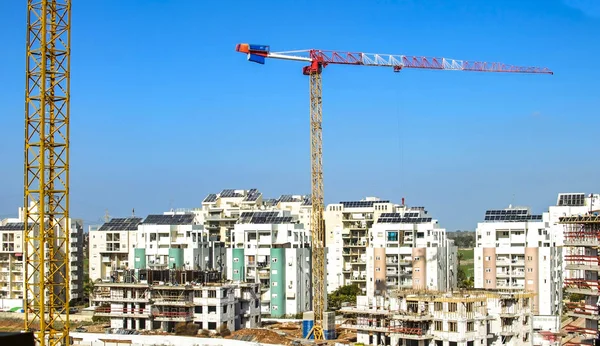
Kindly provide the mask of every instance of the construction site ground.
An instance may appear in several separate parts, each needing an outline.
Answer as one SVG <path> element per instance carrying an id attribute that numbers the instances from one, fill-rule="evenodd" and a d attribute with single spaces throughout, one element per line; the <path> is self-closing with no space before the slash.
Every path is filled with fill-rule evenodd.
<path id="1" fill-rule="evenodd" d="M 241 329 L 224 338 L 229 339 L 234 339 L 254 342 L 287 345 L 299 344 L 308 341 L 302 338 L 302 330 L 301 323 L 297 322 L 286 322 L 282 323 L 263 323 L 263 328 L 253 329 Z M 356 333 L 352 332 L 346 332 L 342 330 L 338 330 L 338 337 L 333 340 L 327 340 L 324 344 L 333 345 L 336 343 L 345 343 L 349 344 L 356 341 Z"/>
<path id="2" fill-rule="evenodd" d="M 297 345 L 306 342 L 302 337 L 301 323 L 297 322 L 290 322 L 276 323 L 264 322 L 262 328 L 255 328 L 243 329 L 235 331 L 224 338 L 253 342 L 283 345 Z M 91 333 L 104 333 L 106 329 L 110 327 L 109 322 L 92 322 L 90 316 L 84 315 L 78 315 L 70 315 L 70 330 L 74 330 L 78 328 L 85 328 L 85 331 Z M 0 313 L 0 332 L 9 332 L 20 331 L 24 329 L 24 314 L 14 313 Z M 327 340 L 325 344 L 332 345 L 336 343 L 344 343 L 349 344 L 356 341 L 356 333 L 343 330 L 338 330 L 338 337 L 334 340 Z M 143 335 L 168 335 L 171 334 L 156 330 L 154 331 L 139 331 Z M 219 336 L 214 336 L 198 335 L 198 337 L 205 337 L 222 338 Z"/>

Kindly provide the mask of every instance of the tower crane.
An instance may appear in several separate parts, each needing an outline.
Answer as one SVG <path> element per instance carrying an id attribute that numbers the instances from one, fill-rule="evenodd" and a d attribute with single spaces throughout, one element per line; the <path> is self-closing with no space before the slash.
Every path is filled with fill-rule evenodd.
<path id="1" fill-rule="evenodd" d="M 313 49 L 278 52 L 271 52 L 270 46 L 266 45 L 241 43 L 236 45 L 236 51 L 247 55 L 247 60 L 260 64 L 264 64 L 267 58 L 296 61 L 308 63 L 302 70 L 303 74 L 309 76 L 310 105 L 311 159 L 311 193 L 312 211 L 311 216 L 313 301 L 314 323 L 308 337 L 313 336 L 315 340 L 324 340 L 323 319 L 325 300 L 325 249 L 324 198 L 322 158 L 322 69 L 331 64 L 386 67 L 392 68 L 394 72 L 399 72 L 404 68 L 421 69 L 508 73 L 553 74 L 548 68 L 534 67 L 523 67 L 493 62 L 479 62 L 441 58 L 435 58 L 416 56 L 364 53 Z"/>
<path id="2" fill-rule="evenodd" d="M 24 201 L 24 269 L 25 331 L 34 331 L 37 346 L 69 346 L 69 307 L 70 249 L 69 187 L 70 49 L 71 0 L 28 0 L 27 24 L 25 114 Z"/>

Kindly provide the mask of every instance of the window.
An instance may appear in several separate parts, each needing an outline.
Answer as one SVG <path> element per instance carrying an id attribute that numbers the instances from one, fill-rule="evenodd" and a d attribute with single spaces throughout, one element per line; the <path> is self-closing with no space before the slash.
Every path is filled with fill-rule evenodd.
<path id="1" fill-rule="evenodd" d="M 234 258 L 233 261 L 234 263 L 238 263 L 239 262 L 239 258 Z"/>
<path id="2" fill-rule="evenodd" d="M 273 283 L 272 281 L 272 285 L 273 287 L 277 287 L 278 285 L 278 284 L 275 280 Z"/>
<path id="3" fill-rule="evenodd" d="M 533 257 L 532 256 L 528 256 L 527 259 L 528 261 L 532 261 L 533 259 Z"/>
<path id="4" fill-rule="evenodd" d="M 376 271 L 379 272 L 380 270 L 379 266 L 378 268 L 377 266 Z"/>
<path id="5" fill-rule="evenodd" d="M 475 303 L 471 302 L 467 302 L 465 305 L 466 312 L 473 312 L 473 304 Z"/>
<path id="6" fill-rule="evenodd" d="M 277 258 L 272 258 L 272 262 L 275 263 L 277 262 Z"/>
<path id="7" fill-rule="evenodd" d="M 443 331 L 443 325 L 442 321 L 435 321 L 435 331 Z"/>
<path id="8" fill-rule="evenodd" d="M 375 260 L 381 260 L 381 257 L 380 256 L 376 256 Z"/>
<path id="9" fill-rule="evenodd" d="M 491 260 L 490 256 L 486 256 L 485 259 L 485 261 L 490 261 Z"/>
<path id="10" fill-rule="evenodd" d="M 456 312 L 457 310 L 457 303 L 449 303 L 448 306 L 448 311 L 451 312 Z"/>
<path id="11" fill-rule="evenodd" d="M 235 274 L 239 274 L 239 270 L 238 269 L 234 269 L 233 272 Z"/>
<path id="12" fill-rule="evenodd" d="M 457 322 L 448 322 L 449 330 L 449 332 L 457 332 Z"/>
<path id="13" fill-rule="evenodd" d="M 273 305 L 272 308 L 272 310 L 278 310 L 278 306 L 277 305 Z"/>
<path id="14" fill-rule="evenodd" d="M 491 273 L 491 268 L 486 268 L 485 271 L 489 273 L 490 271 Z"/>
<path id="15" fill-rule="evenodd" d="M 533 268 L 527 268 L 527 271 L 531 273 L 532 271 L 533 273 Z"/>
<path id="16" fill-rule="evenodd" d="M 437 311 L 442 311 L 443 309 L 443 303 L 441 302 L 435 302 L 434 305 L 434 310 Z"/>
<path id="17" fill-rule="evenodd" d="M 467 322 L 467 332 L 471 332 L 474 331 L 474 322 Z"/>

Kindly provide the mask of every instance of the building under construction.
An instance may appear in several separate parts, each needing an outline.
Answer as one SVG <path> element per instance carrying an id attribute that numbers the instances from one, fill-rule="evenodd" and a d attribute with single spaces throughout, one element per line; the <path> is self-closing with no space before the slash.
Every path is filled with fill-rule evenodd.
<path id="1" fill-rule="evenodd" d="M 358 297 L 356 307 L 342 309 L 345 319 L 342 328 L 357 331 L 357 342 L 367 345 L 413 346 L 467 346 L 490 345 L 532 345 L 532 307 L 534 294 L 515 291 L 469 291 L 449 293 L 440 293 L 425 291 L 408 291 L 396 291 L 388 298 L 378 297 L 374 298 Z"/>
<path id="2" fill-rule="evenodd" d="M 149 270 L 127 276 L 123 282 L 96 282 L 91 298 L 91 305 L 95 307 L 94 316 L 109 318 L 111 328 L 133 330 L 160 330 L 173 333 L 176 323 L 196 323 L 200 330 L 215 332 L 227 329 L 232 331 L 247 327 L 253 328 L 260 325 L 260 284 L 245 283 L 235 284 L 219 283 L 220 273 L 214 272 L 175 270 Z"/>
<path id="3" fill-rule="evenodd" d="M 570 295 L 578 295 L 580 299 L 567 303 L 568 315 L 573 320 L 562 328 L 567 335 L 564 340 L 564 345 L 591 345 L 596 344 L 599 337 L 598 330 L 598 322 L 600 318 L 598 305 L 600 261 L 598 250 L 600 243 L 600 215 L 585 215 L 583 216 L 572 216 L 560 218 L 560 223 L 565 226 L 564 235 L 565 258 L 567 274 L 564 283 L 566 293 Z"/>

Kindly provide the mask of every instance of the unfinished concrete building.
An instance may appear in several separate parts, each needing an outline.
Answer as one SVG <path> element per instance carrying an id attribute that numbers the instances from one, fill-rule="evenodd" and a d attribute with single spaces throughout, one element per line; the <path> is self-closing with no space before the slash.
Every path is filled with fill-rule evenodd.
<path id="1" fill-rule="evenodd" d="M 341 328 L 355 330 L 357 334 L 357 342 L 367 345 L 410 346 L 466 346 L 489 345 L 531 345 L 532 295 L 523 293 L 474 291 L 454 293 L 441 293 L 405 290 L 396 292 L 387 298 L 380 297 L 376 298 L 357 297 L 357 307 L 345 308 L 341 310 L 346 319 Z"/>
<path id="2" fill-rule="evenodd" d="M 156 284 L 140 283 L 96 283 L 91 299 L 92 303 L 95 308 L 95 317 L 109 317 L 111 328 L 135 330 L 160 330 L 172 333 L 177 323 L 196 323 L 200 329 L 214 332 L 226 329 L 233 331 L 246 327 L 253 328 L 260 325 L 260 284 L 223 284 L 217 283 L 176 285 L 160 283 Z"/>
<path id="3" fill-rule="evenodd" d="M 565 292 L 570 295 L 580 295 L 581 299 L 575 302 L 567 303 L 568 315 L 571 319 L 571 323 L 566 324 L 562 331 L 567 334 L 562 344 L 569 345 L 591 345 L 599 338 L 598 327 L 598 322 L 600 318 L 598 304 L 600 292 L 599 285 L 600 259 L 598 249 L 600 242 L 600 216 L 594 215 L 587 215 L 583 216 L 573 216 L 563 217 L 558 220 L 565 226 L 564 237 L 565 257 L 567 276 L 564 280 Z"/>

